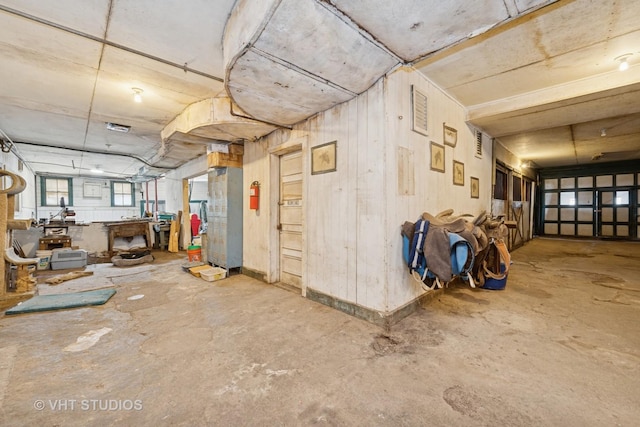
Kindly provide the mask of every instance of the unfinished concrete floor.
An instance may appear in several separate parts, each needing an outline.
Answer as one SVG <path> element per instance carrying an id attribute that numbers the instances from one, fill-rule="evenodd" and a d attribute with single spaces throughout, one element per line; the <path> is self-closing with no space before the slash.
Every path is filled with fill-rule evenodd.
<path id="1" fill-rule="evenodd" d="M 179 268 L 185 257 L 160 253 L 155 263 L 130 269 L 100 268 L 90 286 L 114 285 L 118 292 L 105 306 L 1 317 L 0 321 L 0 426 L 173 425 L 272 425 L 505 426 L 637 426 L 640 419 L 640 292 L 640 245 L 625 243 L 537 239 L 513 253 L 514 260 L 506 291 L 473 290 L 462 286 L 451 287 L 419 311 L 387 331 L 289 292 L 238 274 L 213 284 L 191 276 Z"/>

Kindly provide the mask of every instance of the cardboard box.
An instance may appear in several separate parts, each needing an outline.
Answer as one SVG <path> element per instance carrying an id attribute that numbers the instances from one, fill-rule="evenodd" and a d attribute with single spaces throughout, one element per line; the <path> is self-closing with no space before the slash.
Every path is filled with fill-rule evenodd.
<path id="1" fill-rule="evenodd" d="M 244 154 L 244 146 L 240 144 L 232 143 L 233 144 L 229 144 L 228 149 L 229 154 L 242 155 Z"/>
<path id="2" fill-rule="evenodd" d="M 239 154 L 234 154 L 217 152 L 213 152 L 208 154 L 207 158 L 208 168 L 223 167 L 233 167 L 242 168 L 243 164 L 243 155 Z"/>

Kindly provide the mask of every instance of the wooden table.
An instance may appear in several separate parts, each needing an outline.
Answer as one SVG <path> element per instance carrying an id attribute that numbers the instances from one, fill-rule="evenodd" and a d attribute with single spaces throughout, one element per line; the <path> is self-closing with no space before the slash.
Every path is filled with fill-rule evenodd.
<path id="1" fill-rule="evenodd" d="M 145 236 L 147 247 L 144 249 L 151 249 L 151 240 L 149 228 L 149 221 L 125 221 L 121 222 L 109 223 L 104 224 L 108 227 L 109 232 L 108 235 L 108 249 L 110 256 L 116 255 L 113 250 L 115 237 L 132 237 L 140 235 Z"/>

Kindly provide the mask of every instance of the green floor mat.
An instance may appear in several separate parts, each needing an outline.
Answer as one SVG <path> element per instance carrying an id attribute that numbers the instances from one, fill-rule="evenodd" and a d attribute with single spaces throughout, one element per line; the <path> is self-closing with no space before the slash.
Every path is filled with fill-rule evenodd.
<path id="1" fill-rule="evenodd" d="M 104 304 L 116 293 L 116 289 L 102 289 L 98 290 L 72 293 L 49 295 L 38 295 L 6 311 L 5 314 L 15 314 L 47 311 Z"/>

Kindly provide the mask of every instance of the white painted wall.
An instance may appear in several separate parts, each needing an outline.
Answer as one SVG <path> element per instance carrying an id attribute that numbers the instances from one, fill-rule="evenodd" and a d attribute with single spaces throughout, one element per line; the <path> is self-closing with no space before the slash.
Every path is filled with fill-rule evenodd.
<path id="1" fill-rule="evenodd" d="M 98 221 L 116 221 L 125 218 L 140 217 L 139 205 L 140 197 L 140 184 L 136 184 L 134 196 L 136 206 L 130 207 L 111 207 L 111 183 L 110 179 L 76 177 L 72 177 L 73 204 L 71 205 L 69 200 L 66 200 L 67 207 L 76 213 L 75 217 L 75 221 L 79 223 L 88 223 Z M 56 215 L 60 211 L 60 207 L 56 206 L 41 206 L 41 181 L 39 175 L 35 180 L 37 191 L 37 201 L 38 205 L 37 212 L 38 218 L 48 218 L 52 215 Z M 100 197 L 85 197 L 84 192 L 84 183 L 87 182 L 99 185 L 101 189 Z"/>
<path id="2" fill-rule="evenodd" d="M 453 209 L 455 213 L 477 215 L 483 210 L 490 211 L 492 172 L 492 146 L 483 137 L 483 155 L 479 159 L 475 154 L 475 129 L 468 127 L 465 121 L 466 113 L 462 106 L 420 74 L 401 68 L 386 79 L 386 141 L 384 155 L 386 159 L 385 199 L 387 208 L 385 226 L 387 266 L 385 279 L 388 285 L 388 309 L 392 310 L 408 303 L 423 292 L 417 283 L 410 278 L 402 257 L 402 241 L 399 228 L 404 221 L 414 221 L 425 211 L 436 214 L 447 209 Z M 428 98 L 428 137 L 412 130 L 411 88 L 413 84 Z M 445 147 L 445 173 L 430 170 L 430 144 L 431 140 Z M 454 148 L 443 144 L 443 123 L 457 130 L 457 143 Z M 453 185 L 453 160 L 464 163 L 464 186 Z M 413 160 L 413 171 L 405 169 L 401 175 L 399 152 L 404 150 Z M 470 193 L 470 180 L 472 176 L 480 179 L 480 198 L 472 199 Z M 413 172 L 414 194 L 406 189 L 411 185 L 403 184 Z"/>
<path id="3" fill-rule="evenodd" d="M 304 286 L 378 311 L 391 311 L 413 300 L 423 292 L 410 277 L 402 259 L 400 227 L 405 220 L 414 221 L 424 210 L 435 214 L 451 207 L 458 213 L 476 214 L 490 208 L 492 163 L 491 146 L 485 143 L 483 158 L 475 157 L 475 133 L 465 123 L 465 112 L 463 108 L 418 73 L 399 70 L 376 84 L 365 93 L 350 101 L 339 105 L 295 126 L 293 131 L 277 131 L 258 141 L 245 144 L 244 167 L 244 182 L 246 189 L 255 179 L 261 183 L 261 211 L 248 211 L 248 200 L 244 200 L 244 267 L 267 274 L 268 281 L 277 280 L 277 246 L 272 229 L 278 224 L 273 219 L 277 206 L 268 196 L 278 194 L 270 167 L 276 161 L 269 151 L 301 140 L 305 162 L 310 162 L 311 147 L 337 140 L 337 172 L 311 176 L 309 163 L 304 176 L 305 254 Z M 411 130 L 411 85 L 416 85 L 428 96 L 429 136 L 419 134 Z M 445 147 L 446 173 L 431 171 L 429 166 L 430 140 L 443 144 L 443 123 L 458 129 L 457 147 Z M 453 186 L 453 159 L 465 163 L 465 186 Z M 480 178 L 480 199 L 470 198 L 469 176 Z M 404 151 L 404 166 L 400 168 L 398 151 Z"/>
<path id="4" fill-rule="evenodd" d="M 269 169 L 271 158 L 269 152 L 269 145 L 275 146 L 283 140 L 289 140 L 291 132 L 279 130 L 255 142 L 248 142 L 244 144 L 243 164 L 243 187 L 248 189 L 253 181 L 258 181 L 260 185 L 260 204 L 258 210 L 250 210 L 248 197 L 243 195 L 243 267 L 258 272 L 265 274 L 267 282 L 272 282 L 277 280 L 274 276 L 275 267 L 270 260 L 277 257 L 277 250 L 273 237 L 273 232 L 270 220 L 277 215 L 277 211 L 271 208 L 275 201 L 269 198 L 269 194 L 277 191 L 277 187 L 272 190 Z"/>
<path id="5" fill-rule="evenodd" d="M 199 180 L 190 180 L 191 191 L 190 194 L 190 200 L 207 200 L 208 196 L 208 181 L 206 180 L 203 181 Z"/>

